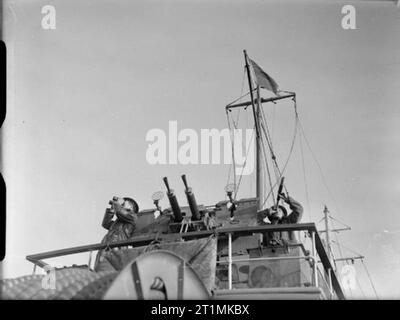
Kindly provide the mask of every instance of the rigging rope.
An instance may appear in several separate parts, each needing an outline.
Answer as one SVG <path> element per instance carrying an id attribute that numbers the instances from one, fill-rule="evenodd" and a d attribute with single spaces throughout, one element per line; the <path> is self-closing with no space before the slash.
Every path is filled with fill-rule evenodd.
<path id="1" fill-rule="evenodd" d="M 341 250 L 342 247 L 357 255 L 358 256 L 362 256 L 359 253 L 341 244 L 338 239 L 338 235 L 336 233 L 334 234 L 336 241 L 332 240 L 333 243 L 337 245 L 341 259 L 344 259 L 342 249 Z M 378 300 L 378 296 L 374 286 L 373 282 L 365 265 L 364 264 L 363 259 L 361 259 L 362 264 L 363 263 L 365 270 L 370 282 L 375 294 Z M 360 291 L 364 298 L 366 298 L 366 296 L 364 291 L 358 278 L 359 277 L 355 277 Z M 338 220 L 333 218 L 334 217 L 328 216 L 332 219 L 342 224 L 344 224 Z M 349 262 L 346 260 L 343 261 L 349 266 Z M 351 289 L 352 288 L 349 288 L 351 296 L 353 296 Z M 334 224 L 333 227 L 335 227 Z M 335 264 L 336 266 L 336 261 Z"/>
<path id="2" fill-rule="evenodd" d="M 379 297 L 376 290 L 373 282 L 369 272 L 365 264 L 364 263 L 363 259 L 362 258 L 361 262 L 364 267 L 365 270 L 369 279 L 371 285 L 373 289 L 375 295 L 378 300 L 379 298 Z"/>
<path id="3" fill-rule="evenodd" d="M 361 284 L 358 278 L 359 277 L 355 277 L 359 288 L 361 292 L 364 299 L 366 299 L 366 296 L 362 287 L 361 288 Z"/>
<path id="4" fill-rule="evenodd" d="M 263 153 L 265 160 L 265 165 L 267 170 L 268 178 L 271 190 L 270 193 L 271 191 L 273 199 L 273 203 L 274 207 L 276 205 L 275 196 L 273 192 L 273 186 L 271 178 L 271 175 L 269 169 L 267 158 L 266 152 L 264 144 L 261 143 Z M 267 197 L 264 201 L 263 205 L 263 207 L 265 203 L 267 199 Z"/>
<path id="5" fill-rule="evenodd" d="M 297 134 L 298 120 L 297 106 L 296 101 L 297 100 L 293 99 L 294 103 L 295 117 L 295 124 L 293 136 L 289 154 L 287 158 L 284 166 L 281 173 L 278 165 L 275 154 L 273 154 L 273 159 L 276 165 L 276 167 L 280 176 L 281 177 L 286 168 L 287 165 L 289 161 L 293 151 L 296 138 Z M 262 109 L 262 111 L 267 131 L 266 129 L 269 138 L 270 140 L 270 136 L 266 120 L 264 111 Z M 272 148 L 272 144 L 271 143 L 271 147 Z M 271 149 L 272 150 L 273 153 L 273 150 Z"/>
<path id="6" fill-rule="evenodd" d="M 243 72 L 241 88 L 240 96 L 239 101 L 241 101 L 241 99 L 245 96 L 249 95 L 250 94 L 250 90 L 246 95 L 243 96 L 244 87 L 244 83 L 246 71 L 245 67 L 244 66 Z M 236 122 L 236 124 L 234 123 L 235 128 L 237 128 L 237 127 L 239 120 L 241 108 L 239 108 L 237 117 Z"/>
<path id="7" fill-rule="evenodd" d="M 307 182 L 306 175 L 305 163 L 304 158 L 304 154 L 303 150 L 302 139 L 300 135 L 299 140 L 301 154 L 302 164 L 303 178 L 304 182 L 306 199 L 308 208 L 308 214 L 310 222 L 312 221 L 311 213 L 311 209 L 309 197 Z"/>
<path id="8" fill-rule="evenodd" d="M 271 128 L 272 134 L 270 136 L 271 140 L 271 144 L 273 144 L 273 140 L 275 129 L 275 118 L 276 108 L 276 104 L 273 104 L 273 108 L 271 109 L 273 109 L 272 120 L 272 130 Z"/>
<path id="9" fill-rule="evenodd" d="M 230 120 L 228 111 L 226 111 L 228 126 L 230 134 L 231 142 L 232 161 L 232 163 L 229 168 L 228 176 L 228 180 L 227 185 L 229 184 L 231 171 L 233 166 L 233 175 L 235 190 L 236 188 L 236 164 L 235 157 L 234 142 L 235 138 L 234 135 L 234 131 L 231 130 Z"/>
<path id="10" fill-rule="evenodd" d="M 341 247 L 341 245 L 339 243 L 337 234 L 334 235 L 337 241 L 332 240 L 332 242 L 336 244 L 338 248 L 340 257 L 342 259 L 344 259 L 343 253 Z M 353 295 L 352 290 L 350 286 L 348 286 L 348 290 L 349 288 L 351 298 L 353 298 Z M 335 268 L 337 271 L 337 267 L 336 262 L 334 259 Z M 346 260 L 344 260 L 344 264 L 345 262 L 348 266 L 349 264 L 347 260 Z"/>
<path id="11" fill-rule="evenodd" d="M 330 189 L 326 181 L 325 176 L 322 170 L 322 168 L 314 153 L 308 140 L 305 134 L 305 132 L 301 122 L 299 118 L 298 120 L 298 123 L 303 136 L 306 142 L 306 144 L 311 154 L 313 159 L 317 165 L 318 167 L 322 182 L 323 182 L 324 186 L 328 192 L 331 198 L 334 202 L 336 204 L 337 202 Z"/>
<path id="12" fill-rule="evenodd" d="M 338 241 L 331 240 L 333 241 L 331 242 L 337 243 L 337 245 L 342 247 L 349 251 L 358 256 L 362 256 L 361 254 L 345 246 Z M 336 237 L 337 239 L 337 236 Z"/>
<path id="13" fill-rule="evenodd" d="M 344 223 L 330 215 L 329 214 L 329 218 L 339 223 L 343 226 L 348 227 L 346 228 L 351 228 L 350 226 Z"/>
<path id="14" fill-rule="evenodd" d="M 263 206 L 265 205 L 271 195 L 273 196 L 274 206 L 275 204 L 275 198 L 273 190 L 277 185 L 279 182 L 279 174 L 277 177 L 276 165 L 275 167 L 273 162 L 273 168 L 276 176 L 276 180 L 275 184 L 272 185 L 271 176 L 268 165 L 268 158 L 266 155 L 265 147 L 264 144 L 261 143 L 265 159 L 265 162 L 268 169 L 268 173 L 270 184 L 270 190 L 268 194 L 266 196 L 262 205 Z M 271 155 L 274 152 L 270 150 L 272 149 L 267 138 L 267 143 L 269 147 Z M 265 135 L 265 130 L 264 125 L 265 124 L 261 123 L 261 126 L 263 129 Z"/>
<path id="15" fill-rule="evenodd" d="M 278 164 L 277 164 L 276 160 L 276 156 L 273 150 L 272 144 L 269 132 L 268 125 L 266 121 L 266 119 L 265 114 L 263 109 L 261 109 L 261 126 L 266 140 L 271 154 L 271 157 L 273 161 L 273 166 L 276 178 L 276 180 L 279 180 L 280 173 Z"/>
<path id="16" fill-rule="evenodd" d="M 295 99 L 293 99 L 294 103 L 295 115 L 295 126 L 293 136 L 289 153 L 282 170 L 280 170 L 273 150 L 272 145 L 269 140 L 270 138 L 268 127 L 266 120 L 265 114 L 263 109 L 261 109 L 262 114 L 261 121 L 262 119 L 261 126 L 268 145 L 270 149 L 271 155 L 272 160 L 275 165 L 277 176 L 277 180 L 273 187 L 268 194 L 265 199 L 263 205 L 263 207 L 271 194 L 273 189 L 278 185 L 286 169 L 293 152 L 297 134 L 299 121 L 297 110 L 297 105 Z M 288 193 L 286 186 L 284 186 L 286 193 Z"/>
<path id="17" fill-rule="evenodd" d="M 323 217 L 316 223 L 318 224 L 325 220 L 325 218 Z"/>
<path id="18" fill-rule="evenodd" d="M 255 128 L 254 126 L 252 133 L 248 148 L 246 152 L 246 155 L 240 175 L 238 184 L 235 190 L 234 200 L 236 200 L 236 199 L 239 189 L 242 180 L 243 174 L 243 172 L 247 162 L 249 152 L 251 145 L 252 142 L 254 137 Z M 236 174 L 235 172 L 234 174 Z"/>
<path id="19" fill-rule="evenodd" d="M 265 114 L 263 108 L 260 108 L 261 114 L 260 121 L 262 130 L 261 141 L 264 135 L 270 152 L 276 180 L 275 184 L 272 184 L 271 173 L 269 169 L 268 160 L 264 144 L 261 143 L 263 153 L 265 160 L 265 166 L 267 170 L 268 178 L 270 185 L 270 191 L 266 196 L 262 205 L 263 207 L 271 195 L 273 196 L 275 205 L 274 188 L 277 186 L 283 176 L 293 152 L 297 134 L 299 122 L 296 99 L 293 97 L 295 116 L 295 128 L 289 153 L 282 170 L 280 170 L 272 144 L 272 140 Z M 231 133 L 234 175 L 234 183 L 236 188 L 235 199 L 236 199 L 242 178 L 244 166 L 242 169 L 239 179 L 238 185 L 236 187 L 236 172 L 234 154 L 234 130 L 233 135 L 230 123 L 230 118 L 227 109 L 227 116 L 228 126 Z M 245 73 L 244 71 L 242 81 L 242 91 L 240 97 L 228 105 L 228 106 L 240 100 L 245 96 L 247 96 L 250 92 L 245 95 L 242 95 L 244 84 L 244 79 Z M 239 111 L 237 118 L 237 121 L 232 120 L 234 128 L 237 129 L 240 113 Z M 228 174 L 228 181 L 229 183 L 232 169 L 231 165 Z M 249 149 L 247 150 L 244 165 L 246 164 Z M 284 186 L 286 193 L 289 193 L 285 186 Z M 292 93 L 292 92 L 283 91 L 283 92 Z M 253 131 L 252 137 L 253 139 L 254 132 Z"/>
<path id="20" fill-rule="evenodd" d="M 236 99 L 228 104 L 227 107 L 232 106 L 230 105 L 234 104 L 250 94 L 250 92 L 249 90 L 246 94 L 242 94 L 241 92 L 241 96 L 240 96 Z M 255 90 L 257 89 L 253 89 L 253 93 Z M 246 110 L 248 106 L 246 106 L 245 108 Z"/>
<path id="21" fill-rule="evenodd" d="M 344 259 L 341 247 L 342 247 L 350 251 L 358 256 L 362 256 L 359 253 L 343 245 L 339 242 L 337 234 L 335 234 L 336 241 L 332 240 L 333 243 L 337 245 L 341 259 Z M 362 290 L 361 284 L 357 276 L 355 276 L 356 281 L 361 293 L 365 299 L 365 294 L 363 288 Z M 343 262 L 348 265 L 350 265 L 348 261 L 346 260 L 343 261 Z M 351 288 L 349 286 L 351 297 L 353 296 Z M 371 284 L 373 285 L 371 281 L 370 279 Z M 363 259 L 360 260 L 363 261 Z"/>
<path id="22" fill-rule="evenodd" d="M 231 172 L 233 166 L 233 177 L 235 189 L 236 189 L 236 169 L 235 152 L 234 148 L 235 136 L 235 131 L 231 129 L 229 114 L 228 110 L 226 110 L 227 120 L 231 138 L 231 145 L 232 159 L 232 163 L 229 167 L 228 174 L 227 185 L 229 184 Z M 243 71 L 241 90 L 240 97 L 230 104 L 236 103 L 234 102 L 239 101 L 244 97 L 247 96 L 250 92 L 246 93 L 248 94 L 243 95 L 244 86 L 245 72 L 246 72 L 245 67 Z M 237 128 L 239 121 L 240 115 L 240 111 L 241 109 L 238 110 L 236 122 L 232 119 L 232 122 L 235 130 Z"/>

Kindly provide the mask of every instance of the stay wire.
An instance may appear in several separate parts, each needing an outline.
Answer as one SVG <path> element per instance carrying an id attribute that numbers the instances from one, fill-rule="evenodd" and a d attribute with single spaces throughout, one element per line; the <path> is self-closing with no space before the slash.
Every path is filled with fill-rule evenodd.
<path id="1" fill-rule="evenodd" d="M 379 297 L 376 290 L 375 286 L 373 282 L 370 274 L 368 270 L 368 269 L 364 263 L 363 259 L 362 258 L 361 262 L 364 267 L 364 268 L 369 279 L 371 285 L 373 289 L 375 295 L 378 300 L 379 298 Z"/>
<path id="2" fill-rule="evenodd" d="M 359 280 L 357 276 L 355 277 L 356 279 L 356 281 L 363 297 L 365 300 L 366 298 L 366 296 L 364 291 Z"/>
<path id="3" fill-rule="evenodd" d="M 271 190 L 270 193 L 271 193 L 273 198 L 273 202 L 274 206 L 276 205 L 275 200 L 275 196 L 273 192 L 273 186 L 271 178 L 271 176 L 268 163 L 268 159 L 266 153 L 265 147 L 264 144 L 261 143 L 263 153 L 265 161 L 266 171 L 267 169 L 268 178 Z M 266 199 L 264 200 L 263 205 L 264 206 L 267 200 L 269 195 L 268 195 Z"/>
<path id="4" fill-rule="evenodd" d="M 234 185 L 236 189 L 236 171 L 235 152 L 234 148 L 235 136 L 235 131 L 232 131 L 230 123 L 229 111 L 227 109 L 226 111 L 227 120 L 229 131 L 230 131 L 231 141 L 232 162 L 233 162 L 229 167 L 228 174 L 227 185 L 229 184 L 231 172 L 233 166 Z M 240 97 L 232 103 L 239 101 L 245 96 L 249 94 L 243 95 L 244 86 L 245 72 L 245 67 L 243 71 L 241 90 Z M 240 111 L 241 109 L 238 110 L 236 122 L 232 119 L 232 122 L 235 129 L 237 129 L 239 121 L 240 115 Z"/>
<path id="5" fill-rule="evenodd" d="M 295 99 L 293 99 L 294 103 L 295 119 L 295 126 L 291 145 L 289 154 L 287 158 L 284 166 L 281 173 L 276 159 L 276 155 L 274 153 L 272 149 L 272 143 L 271 146 L 271 151 L 273 154 L 273 160 L 275 164 L 281 178 L 283 172 L 284 172 L 292 154 L 294 147 L 297 134 L 298 124 L 298 119 L 299 121 L 297 110 L 297 104 Z M 270 136 L 267 123 L 266 120 L 265 114 L 263 109 L 262 108 L 262 112 L 266 126 L 267 133 L 270 140 Z M 286 188 L 285 189 L 287 192 Z"/>
<path id="6" fill-rule="evenodd" d="M 245 76 L 246 72 L 245 68 L 244 66 L 242 78 L 241 91 L 239 101 L 241 101 L 241 100 L 244 96 L 243 97 L 244 85 Z M 236 124 L 235 122 L 233 122 L 235 130 L 236 129 L 237 129 L 239 121 L 241 109 L 240 107 L 237 114 Z M 249 91 L 245 96 L 249 94 L 251 92 Z"/>
<path id="7" fill-rule="evenodd" d="M 229 184 L 231 172 L 233 167 L 233 178 L 235 187 L 236 189 L 236 163 L 235 158 L 234 139 L 234 131 L 232 131 L 230 121 L 229 113 L 230 112 L 226 111 L 227 121 L 231 139 L 231 145 L 232 159 L 232 163 L 229 167 L 228 176 L 228 180 L 227 185 Z"/>
<path id="8" fill-rule="evenodd" d="M 335 235 L 336 241 L 332 240 L 333 243 L 337 245 L 339 252 L 340 258 L 343 259 L 344 259 L 343 253 L 342 251 L 341 244 L 339 243 L 337 234 L 335 232 Z M 353 293 L 351 288 L 350 286 L 348 287 L 350 294 L 351 298 L 353 298 Z M 348 261 L 346 260 L 343 262 L 348 265 L 349 265 Z M 334 259 L 335 267 L 337 269 L 336 261 Z"/>
<path id="9" fill-rule="evenodd" d="M 361 254 L 347 247 L 340 243 L 337 239 L 337 235 L 335 234 L 336 235 L 336 239 L 337 241 L 332 240 L 333 242 L 338 244 L 338 246 L 340 246 L 349 251 L 358 256 L 362 256 Z"/>
<path id="10" fill-rule="evenodd" d="M 306 199 L 308 208 L 308 212 L 309 220 L 312 221 L 311 213 L 311 209 L 309 197 L 308 187 L 307 182 L 305 165 L 303 147 L 302 142 L 302 138 L 303 137 L 299 136 L 299 141 L 301 154 L 302 164 L 303 177 L 304 181 L 305 191 Z"/>
<path id="11" fill-rule="evenodd" d="M 234 200 L 236 200 L 237 195 L 239 190 L 243 175 L 244 168 L 245 168 L 248 157 L 248 156 L 252 142 L 254 137 L 255 127 L 254 127 L 252 131 L 252 133 L 248 148 L 247 148 L 245 160 L 243 164 L 243 165 L 239 178 L 238 184 L 235 190 Z"/>
<path id="12" fill-rule="evenodd" d="M 272 189 L 276 187 L 280 181 L 287 167 L 289 161 L 292 155 L 295 143 L 298 130 L 299 120 L 297 109 L 297 104 L 295 99 L 293 99 L 294 103 L 295 117 L 295 126 L 291 145 L 289 153 L 284 165 L 282 171 L 280 170 L 277 162 L 276 157 L 273 151 L 272 146 L 269 145 L 272 156 L 273 154 L 272 159 L 274 162 L 279 175 L 276 182 L 264 201 L 263 205 L 263 207 L 271 194 Z M 268 143 L 268 135 L 262 121 L 262 128 Z M 266 124 L 265 115 L 263 109 L 261 109 L 262 113 L 262 118 L 265 122 Z M 287 191 L 285 184 L 284 186 L 286 193 L 288 193 L 288 189 Z"/>
<path id="13" fill-rule="evenodd" d="M 268 125 L 266 121 L 265 115 L 262 108 L 261 117 L 261 121 L 262 133 L 264 133 L 265 138 L 267 142 L 270 151 L 272 162 L 273 160 L 273 166 L 275 174 L 277 180 L 279 180 L 280 173 L 279 168 L 276 161 L 274 161 L 276 158 L 271 141 L 268 129 Z"/>
<path id="14" fill-rule="evenodd" d="M 350 226 L 344 223 L 330 215 L 329 216 L 330 219 L 335 221 L 339 223 L 343 226 L 350 228 Z"/>
<path id="15" fill-rule="evenodd" d="M 326 179 L 321 166 L 313 151 L 309 142 L 305 134 L 305 132 L 301 122 L 299 118 L 298 119 L 299 126 L 307 146 L 311 154 L 313 159 L 317 165 L 318 167 L 322 182 L 323 182 L 324 186 L 328 192 L 330 194 L 329 195 L 336 205 L 337 202 L 330 189 L 327 184 Z"/>

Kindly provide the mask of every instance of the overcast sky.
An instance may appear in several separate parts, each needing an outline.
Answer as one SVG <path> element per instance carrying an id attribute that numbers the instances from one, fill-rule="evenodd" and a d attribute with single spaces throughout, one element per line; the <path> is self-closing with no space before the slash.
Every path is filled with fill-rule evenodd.
<path id="1" fill-rule="evenodd" d="M 243 48 L 285 90 L 295 91 L 298 98 L 298 112 L 308 140 L 324 174 L 324 181 L 317 165 L 303 140 L 306 183 L 304 179 L 300 146 L 297 142 L 285 176 L 290 194 L 303 203 L 306 209 L 304 221 L 318 222 L 322 216 L 323 204 L 328 205 L 333 216 L 351 226 L 353 230 L 339 236 L 346 246 L 364 255 L 379 294 L 386 297 L 400 297 L 400 291 L 388 274 L 400 281 L 400 220 L 398 211 L 400 186 L 399 65 L 400 48 L 399 29 L 399 9 L 391 1 L 184 1 L 6 1 L 3 9 L 9 57 L 8 111 L 5 126 L 3 153 L 8 195 L 7 256 L 2 275 L 8 277 L 30 273 L 33 266 L 24 259 L 27 254 L 98 242 L 105 233 L 100 224 L 109 199 L 114 195 L 135 197 L 141 208 L 152 208 L 151 193 L 163 189 L 162 176 L 168 176 L 183 205 L 185 200 L 180 175 L 185 172 L 200 204 L 213 204 L 223 199 L 230 165 L 150 165 L 146 160 L 146 133 L 154 127 L 168 131 L 168 121 L 177 121 L 179 129 L 227 128 L 224 106 L 240 96 L 243 76 Z M 294 126 L 293 107 L 288 101 L 265 107 L 279 159 L 282 163 L 288 153 Z M 352 3 L 356 9 L 356 30 L 343 30 L 341 7 Z M 41 8 L 48 3 L 56 8 L 56 30 L 43 30 Z M 254 177 L 245 177 L 238 198 L 255 195 Z M 357 268 L 366 296 L 374 296 L 361 267 Z M 240 118 L 242 127 L 253 127 L 249 108 Z M 168 206 L 165 198 L 161 205 Z"/>

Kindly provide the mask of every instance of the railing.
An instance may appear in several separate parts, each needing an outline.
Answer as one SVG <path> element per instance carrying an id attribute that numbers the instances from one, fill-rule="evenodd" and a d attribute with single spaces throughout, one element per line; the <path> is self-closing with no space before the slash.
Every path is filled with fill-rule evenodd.
<path id="1" fill-rule="evenodd" d="M 329 279 L 331 284 L 331 289 L 339 299 L 344 299 L 344 295 L 339 282 L 334 272 L 332 272 L 333 268 L 317 231 L 314 223 L 305 223 L 301 224 L 284 224 L 278 225 L 225 227 L 214 230 L 196 231 L 179 234 L 156 234 L 138 235 L 131 239 L 107 244 L 94 244 L 58 250 L 42 253 L 26 256 L 27 260 L 42 268 L 48 265 L 42 260 L 56 257 L 111 248 L 128 246 L 132 246 L 136 247 L 150 244 L 153 240 L 166 240 L 171 241 L 183 239 L 189 240 L 207 237 L 211 235 L 228 238 L 228 250 L 229 254 L 228 259 L 229 265 L 228 272 L 228 276 L 232 281 L 232 239 L 241 236 L 252 235 L 256 233 L 294 231 L 308 231 L 311 237 L 311 256 L 309 258 L 316 262 L 318 261 L 318 257 L 326 274 L 330 275 Z M 312 284 L 318 287 L 319 280 L 317 269 L 317 262 L 312 264 L 314 279 Z"/>
<path id="2" fill-rule="evenodd" d="M 249 257 L 245 254 L 236 254 L 234 258 L 232 255 L 232 233 L 228 233 L 228 254 L 224 260 L 221 256 L 217 262 L 217 266 L 228 265 L 228 277 L 223 280 L 219 279 L 219 284 L 223 286 L 228 285 L 228 290 L 232 290 L 234 285 L 239 286 L 239 288 L 246 287 L 252 288 L 255 284 L 251 284 L 250 277 L 250 268 L 247 274 L 247 279 L 239 280 L 239 275 L 236 273 L 237 280 L 233 281 L 233 266 L 237 267 L 244 264 L 248 269 L 255 262 L 265 262 L 264 267 L 270 267 L 269 262 L 273 262 L 278 263 L 282 261 L 289 260 L 299 261 L 299 265 L 291 265 L 295 267 L 295 271 L 290 273 L 297 275 L 294 282 L 288 285 L 294 287 L 310 286 L 319 287 L 323 296 L 327 299 L 333 299 L 334 297 L 331 272 L 327 272 L 324 278 L 318 266 L 319 261 L 318 256 L 318 251 L 316 248 L 316 238 L 315 234 L 311 233 L 311 244 L 312 254 L 305 250 L 302 243 L 292 244 L 287 244 L 287 253 L 277 256 Z M 281 280 L 288 276 L 287 274 L 272 276 L 277 277 L 270 283 L 262 285 L 268 288 L 282 287 Z M 294 247 L 301 247 L 303 255 L 299 254 L 293 256 L 287 255 Z M 308 268 L 304 268 L 300 265 L 302 260 L 307 262 Z M 310 276 L 306 276 L 304 271 L 308 272 L 311 268 L 311 272 Z M 304 282 L 304 276 L 308 280 Z M 288 286 L 287 282 L 282 286 Z M 275 246 L 275 250 L 279 248 Z M 274 228 L 274 231 L 278 229 Z"/>

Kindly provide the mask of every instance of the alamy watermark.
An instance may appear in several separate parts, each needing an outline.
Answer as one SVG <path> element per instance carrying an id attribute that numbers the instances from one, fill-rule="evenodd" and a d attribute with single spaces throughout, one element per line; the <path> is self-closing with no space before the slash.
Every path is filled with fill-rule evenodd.
<path id="1" fill-rule="evenodd" d="M 204 165 L 213 164 L 233 164 L 233 154 L 234 156 L 236 168 L 235 175 L 249 175 L 253 173 L 255 164 L 255 134 L 254 129 L 235 129 L 231 132 L 228 128 L 222 129 L 201 129 L 199 134 L 195 129 L 186 128 L 178 131 L 178 125 L 177 121 L 169 121 L 168 132 L 158 128 L 154 128 L 148 131 L 146 135 L 146 141 L 150 143 L 146 151 L 146 158 L 149 164 L 179 164 L 183 165 L 192 164 L 200 164 Z"/>
<path id="2" fill-rule="evenodd" d="M 354 266 L 350 265 L 344 265 L 341 269 L 340 273 L 341 275 L 341 282 L 344 289 L 348 290 L 355 290 L 356 288 L 356 280 L 357 282 L 356 275 L 356 270 Z"/>
<path id="3" fill-rule="evenodd" d="M 41 12 L 43 16 L 41 20 L 41 25 L 44 30 L 55 30 L 56 28 L 56 10 L 54 6 L 50 5 L 46 5 L 42 7 Z"/>

